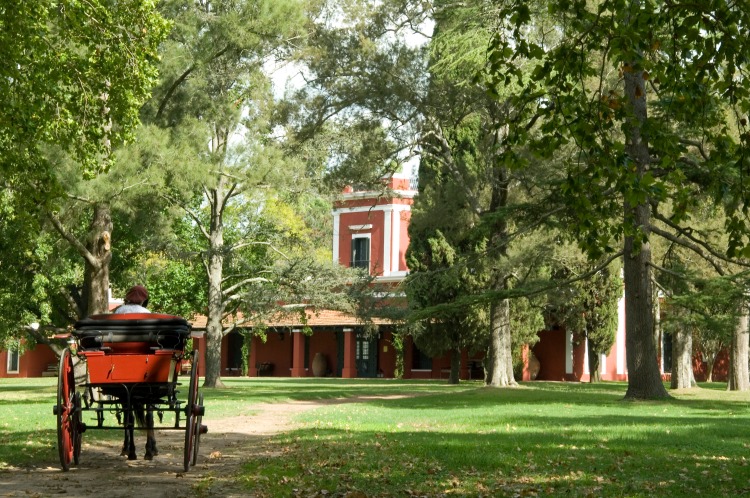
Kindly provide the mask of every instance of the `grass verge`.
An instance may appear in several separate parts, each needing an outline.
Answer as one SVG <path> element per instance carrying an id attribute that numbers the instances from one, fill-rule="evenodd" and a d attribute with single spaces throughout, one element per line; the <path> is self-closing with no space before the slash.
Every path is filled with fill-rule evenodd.
<path id="1" fill-rule="evenodd" d="M 616 496 L 729 496 L 750 494 L 750 468 L 748 464 L 749 393 L 729 393 L 715 389 L 698 389 L 676 394 L 673 400 L 658 402 L 624 402 L 625 384 L 611 383 L 594 385 L 533 382 L 518 389 L 503 390 L 482 388 L 404 399 L 373 401 L 322 408 L 305 416 L 301 429 L 276 437 L 274 456 L 254 456 L 245 467 L 243 480 L 256 497 L 317 496 L 379 497 L 384 496 L 559 496 L 603 497 Z"/>

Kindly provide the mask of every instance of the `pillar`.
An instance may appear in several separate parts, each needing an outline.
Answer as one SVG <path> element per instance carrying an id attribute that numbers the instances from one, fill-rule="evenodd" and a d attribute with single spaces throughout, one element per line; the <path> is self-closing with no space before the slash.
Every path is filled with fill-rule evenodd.
<path id="1" fill-rule="evenodd" d="M 343 363 L 342 374 L 342 378 L 357 378 L 356 359 L 356 332 L 350 328 L 343 328 L 344 340 Z"/>
<path id="2" fill-rule="evenodd" d="M 302 333 L 301 329 L 293 329 L 292 332 L 293 344 L 291 373 L 291 377 L 306 377 L 306 371 L 304 365 L 304 336 Z"/>
<path id="3" fill-rule="evenodd" d="M 251 339 L 250 346 L 250 356 L 248 360 L 248 377 L 258 377 L 257 360 L 257 349 L 260 341 L 258 339 L 254 334 Z"/>

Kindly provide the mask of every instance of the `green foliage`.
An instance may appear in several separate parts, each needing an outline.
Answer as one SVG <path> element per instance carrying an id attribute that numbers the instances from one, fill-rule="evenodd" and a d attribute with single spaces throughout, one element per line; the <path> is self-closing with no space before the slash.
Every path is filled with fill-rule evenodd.
<path id="1" fill-rule="evenodd" d="M 481 78 L 494 98 L 515 110 L 503 131 L 501 162 L 509 168 L 525 168 L 537 161 L 555 162 L 561 166 L 552 181 L 557 187 L 553 200 L 559 204 L 557 216 L 593 260 L 623 244 L 626 301 L 630 315 L 626 321 L 627 353 L 630 387 L 628 398 L 659 398 L 668 395 L 661 385 L 652 328 L 653 297 L 651 292 L 649 238 L 655 234 L 689 247 L 705 257 L 706 240 L 690 232 L 690 218 L 707 199 L 725 211 L 726 247 L 709 249 L 712 255 L 742 256 L 750 242 L 742 182 L 749 165 L 747 115 L 750 110 L 750 81 L 745 77 L 750 40 L 735 35 L 750 26 L 750 5 L 747 1 L 703 3 L 680 1 L 603 0 L 598 2 L 559 0 L 548 2 L 506 2 L 496 11 L 498 23 L 488 53 L 488 65 Z M 654 219 L 666 225 L 665 229 L 650 220 Z M 538 37 L 540 30 L 553 35 Z"/>
<path id="2" fill-rule="evenodd" d="M 48 192 L 51 172 L 44 156 L 43 144 L 56 144 L 73 152 L 86 174 L 100 172 L 108 166 L 106 159 L 111 149 L 129 136 L 138 122 L 138 109 L 148 96 L 156 77 L 157 47 L 167 34 L 168 24 L 156 11 L 154 1 L 62 1 L 30 0 L 0 6 L 0 45 L 4 62 L 0 74 L 0 93 L 6 97 L 0 116 L 0 169 L 5 183 L 40 187 L 43 193 Z"/>
<path id="3" fill-rule="evenodd" d="M 552 299 L 556 309 L 554 316 L 560 323 L 565 325 L 567 329 L 585 336 L 588 341 L 590 352 L 596 354 L 608 354 L 615 341 L 618 322 L 618 303 L 623 293 L 623 284 L 619 274 L 618 265 L 613 264 L 596 272 L 591 277 L 571 282 L 564 291 Z M 562 279 L 568 279 L 587 270 L 588 266 L 559 269 L 558 277 Z"/>
<path id="4" fill-rule="evenodd" d="M 427 84 L 424 47 L 410 42 L 408 36 L 420 28 L 430 4 L 401 0 L 374 2 L 367 0 L 356 0 L 347 2 L 329 1 L 317 2 L 319 9 L 312 17 L 304 50 L 299 53 L 298 63 L 303 66 L 306 85 L 288 90 L 285 104 L 275 117 L 287 126 L 288 139 L 287 146 L 306 158 L 310 166 L 327 169 L 327 183 L 335 192 L 345 185 L 364 185 L 374 188 L 382 188 L 382 178 L 405 169 L 405 161 L 412 152 L 419 122 L 416 118 Z"/>
<path id="5" fill-rule="evenodd" d="M 671 198 L 673 202 L 672 222 L 686 222 L 697 201 L 707 194 L 729 214 L 725 226 L 729 234 L 728 252 L 739 255 L 749 232 L 742 218 L 744 193 L 737 180 L 747 168 L 747 114 L 750 109 L 750 81 L 738 76 L 747 69 L 748 39 L 734 35 L 750 23 L 748 2 L 705 4 L 689 2 L 629 2 L 614 0 L 594 3 L 557 1 L 545 4 L 509 2 L 497 13 L 502 22 L 492 42 L 488 74 L 492 91 L 517 85 L 511 101 L 519 111 L 510 126 L 504 161 L 508 164 L 525 161 L 519 150 L 520 144 L 541 158 L 562 157 L 566 172 L 559 191 L 569 208 L 578 241 L 594 256 L 610 250 L 621 236 L 638 235 L 642 229 L 627 218 L 624 224 L 617 215 L 623 204 L 638 205 L 648 200 L 657 204 Z M 628 75 L 640 78 L 653 96 L 647 100 L 648 114 L 641 131 L 648 144 L 651 168 L 643 174 L 636 174 L 632 152 L 627 147 L 635 116 L 621 85 Z M 537 40 L 529 36 L 547 14 L 561 38 Z M 534 66 L 531 76 L 522 68 Z"/>
<path id="6" fill-rule="evenodd" d="M 394 376 L 397 380 L 403 378 L 404 368 L 404 332 L 398 329 L 392 334 L 392 345 L 394 349 L 396 358 L 396 364 L 394 370 Z"/>
<path id="7" fill-rule="evenodd" d="M 290 153 L 273 120 L 277 104 L 267 69 L 274 64 L 286 63 L 294 52 L 305 46 L 309 4 L 301 0 L 198 3 L 187 5 L 180 1 L 163 2 L 159 8 L 176 26 L 162 48 L 161 80 L 141 114 L 149 126 L 143 130 L 143 144 L 135 144 L 124 157 L 136 164 L 161 200 L 182 211 L 182 221 L 161 251 L 149 251 L 149 259 L 178 259 L 181 263 L 165 268 L 180 289 L 165 289 L 165 295 L 181 296 L 202 285 L 202 290 L 185 296 L 183 306 L 204 312 L 208 316 L 206 373 L 208 385 L 218 385 L 221 337 L 234 328 L 225 318 L 255 324 L 278 312 L 301 313 L 306 305 L 352 308 L 341 292 L 343 275 L 330 267 L 330 220 L 318 224 L 322 217 L 330 218 L 325 197 L 319 194 L 313 182 L 321 177 L 320 167 Z M 163 287 L 156 274 L 157 289 Z"/>
<path id="8" fill-rule="evenodd" d="M 138 110 L 149 94 L 156 75 L 157 46 L 165 37 L 169 27 L 150 1 L 88 2 L 31 0 L 0 6 L 0 49 L 4 63 L 0 71 L 0 91 L 5 97 L 0 119 L 0 182 L 4 193 L 0 203 L 0 237 L 5 243 L 0 249 L 3 270 L 0 298 L 1 315 L 0 336 L 21 334 L 21 328 L 30 323 L 66 325 L 77 316 L 66 298 L 76 297 L 69 289 L 80 284 L 82 274 L 71 262 L 70 248 L 57 243 L 44 224 L 45 210 L 59 208 L 57 201 L 68 184 L 83 177 L 91 177 L 110 168 L 112 150 L 131 137 L 138 122 Z M 72 196 L 79 192 L 67 191 Z"/>
<path id="9" fill-rule="evenodd" d="M 670 296 L 666 299 L 664 327 L 665 331 L 674 332 L 677 327 L 687 329 L 695 333 L 698 345 L 714 341 L 725 345 L 731 343 L 731 339 L 736 327 L 745 297 L 742 287 L 737 281 L 737 276 L 732 277 L 719 277 L 707 279 L 695 279 L 683 282 L 683 290 Z"/>
<path id="10" fill-rule="evenodd" d="M 243 377 L 247 376 L 249 367 L 249 361 L 251 350 L 253 334 L 248 333 L 243 331 L 243 342 L 241 350 L 242 357 L 242 361 L 241 372 Z"/>

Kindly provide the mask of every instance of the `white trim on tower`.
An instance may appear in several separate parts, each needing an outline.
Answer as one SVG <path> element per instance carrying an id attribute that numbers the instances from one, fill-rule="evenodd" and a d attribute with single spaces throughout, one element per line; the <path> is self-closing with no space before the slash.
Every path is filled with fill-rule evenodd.
<path id="1" fill-rule="evenodd" d="M 383 275 L 389 275 L 391 271 L 391 251 L 389 251 L 389 246 L 392 242 L 392 228 L 393 206 L 387 205 L 384 210 L 383 244 Z"/>
<path id="2" fill-rule="evenodd" d="M 334 263 L 340 264 L 339 256 L 341 240 L 340 237 L 340 212 L 334 210 L 333 215 L 333 236 L 332 259 Z"/>

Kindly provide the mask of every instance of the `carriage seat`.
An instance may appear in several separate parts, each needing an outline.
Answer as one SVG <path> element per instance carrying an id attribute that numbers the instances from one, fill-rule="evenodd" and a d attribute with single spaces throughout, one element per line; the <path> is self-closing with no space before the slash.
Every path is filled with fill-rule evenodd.
<path id="1" fill-rule="evenodd" d="M 138 342 L 151 344 L 154 349 L 184 349 L 185 342 L 191 334 L 191 325 L 183 318 L 174 315 L 139 313 L 131 314 L 107 314 L 93 315 L 76 323 L 72 334 L 78 341 L 80 348 L 84 350 L 99 349 L 104 348 L 105 344 Z"/>

